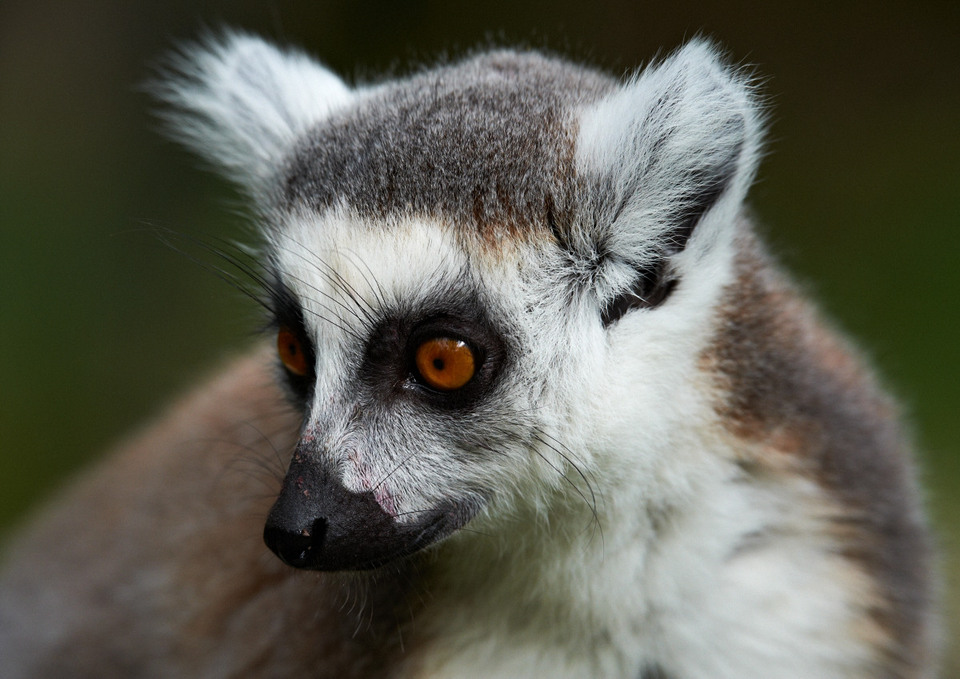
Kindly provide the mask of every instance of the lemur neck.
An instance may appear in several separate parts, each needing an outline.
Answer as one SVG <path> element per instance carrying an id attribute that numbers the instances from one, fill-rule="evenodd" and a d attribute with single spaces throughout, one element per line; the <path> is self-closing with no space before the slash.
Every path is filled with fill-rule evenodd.
<path id="1" fill-rule="evenodd" d="M 593 507 L 582 504 L 580 509 L 564 509 L 575 516 L 544 515 L 533 511 L 515 515 L 511 523 L 497 532 L 484 533 L 482 524 L 443 544 L 422 572 L 427 606 L 432 612 L 412 627 L 413 636 L 429 648 L 427 666 L 442 675 L 458 676 L 453 668 L 464 668 L 473 663 L 489 669 L 489 676 L 543 676 L 545 657 L 556 663 L 556 676 L 599 676 L 628 676 L 636 664 L 637 634 L 646 611 L 635 579 L 643 566 L 650 528 L 639 516 L 606 521 L 602 515 L 598 518 Z"/>

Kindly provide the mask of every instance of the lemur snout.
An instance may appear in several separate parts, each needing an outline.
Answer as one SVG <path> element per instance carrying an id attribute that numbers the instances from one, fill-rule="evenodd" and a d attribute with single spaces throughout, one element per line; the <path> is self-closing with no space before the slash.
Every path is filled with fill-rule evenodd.
<path id="1" fill-rule="evenodd" d="M 404 522 L 400 522 L 381 507 L 372 491 L 358 493 L 347 489 L 340 481 L 326 471 L 313 456 L 298 450 L 294 455 L 279 496 L 268 516 L 263 535 L 266 544 L 284 563 L 297 568 L 326 571 L 374 569 L 393 560 L 413 553 L 443 538 L 461 527 L 472 517 L 473 510 L 450 503 L 424 511 Z"/>
<path id="2" fill-rule="evenodd" d="M 391 558 L 401 540 L 399 524 L 379 506 L 372 492 L 358 493 L 350 491 L 331 475 L 311 456 L 298 450 L 294 455 L 280 494 L 267 519 L 264 534 L 264 542 L 281 560 L 293 567 L 315 570 L 355 570 L 375 567 Z"/>

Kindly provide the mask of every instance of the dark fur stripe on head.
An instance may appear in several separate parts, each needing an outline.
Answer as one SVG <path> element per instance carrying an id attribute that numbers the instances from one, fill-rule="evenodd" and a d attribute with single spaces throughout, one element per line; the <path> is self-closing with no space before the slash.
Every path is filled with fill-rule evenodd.
<path id="1" fill-rule="evenodd" d="M 317 211 L 341 202 L 366 217 L 379 218 L 395 214 L 439 216 L 486 230 L 546 227 L 555 198 L 572 179 L 571 107 L 578 101 L 591 101 L 613 87 L 613 81 L 601 74 L 532 53 L 502 51 L 479 56 L 461 63 L 422 73 L 368 95 L 358 105 L 319 124 L 302 140 L 286 169 L 284 200 L 288 205 L 305 205 Z"/>

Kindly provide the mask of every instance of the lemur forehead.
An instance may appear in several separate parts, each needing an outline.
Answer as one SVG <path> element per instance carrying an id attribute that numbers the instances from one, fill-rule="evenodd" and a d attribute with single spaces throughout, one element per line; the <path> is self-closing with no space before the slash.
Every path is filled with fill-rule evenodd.
<path id="1" fill-rule="evenodd" d="M 311 318 L 337 319 L 339 327 L 416 307 L 422 312 L 450 297 L 449 290 L 460 291 L 453 297 L 463 297 L 478 278 L 494 279 L 505 285 L 503 278 L 516 270 L 516 260 L 523 256 L 521 248 L 505 248 L 495 257 L 484 247 L 471 247 L 480 240 L 474 235 L 462 233 L 443 221 L 418 218 L 390 217 L 386 221 L 369 219 L 343 208 L 331 208 L 320 214 L 290 215 L 283 226 L 271 234 L 272 263 L 278 279 L 295 292 L 299 302 Z M 349 309 L 363 309 L 359 316 Z"/>
<path id="2" fill-rule="evenodd" d="M 505 234 L 519 237 L 549 228 L 550 222 L 572 207 L 574 183 L 575 110 L 614 88 L 614 80 L 597 72 L 537 54 L 502 51 L 483 54 L 458 64 L 444 66 L 361 93 L 354 106 L 337 112 L 311 130 L 295 150 L 285 172 L 283 198 L 288 207 L 310 208 L 317 211 L 342 202 L 363 217 L 382 219 L 391 216 L 429 216 L 479 230 L 486 237 Z"/>

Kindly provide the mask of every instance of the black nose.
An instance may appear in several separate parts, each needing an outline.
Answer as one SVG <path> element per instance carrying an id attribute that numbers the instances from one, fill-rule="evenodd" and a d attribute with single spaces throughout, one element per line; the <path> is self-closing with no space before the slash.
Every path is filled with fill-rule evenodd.
<path id="1" fill-rule="evenodd" d="M 266 544 L 284 563 L 297 568 L 327 571 L 373 569 L 391 561 L 411 554 L 441 539 L 466 524 L 477 506 L 447 502 L 414 514 L 408 513 L 403 523 L 383 510 L 372 491 L 358 492 L 348 490 L 338 478 L 326 472 L 316 456 L 298 448 L 293 457 L 278 498 L 268 516 L 263 535 Z"/>
<path id="2" fill-rule="evenodd" d="M 279 496 L 268 516 L 263 534 L 266 545 L 284 562 L 293 567 L 316 570 L 354 570 L 374 568 L 407 550 L 410 528 L 400 524 L 380 506 L 372 492 L 356 492 L 348 490 L 338 479 L 327 473 L 316 457 L 298 450 L 294 455 Z"/>
<path id="3" fill-rule="evenodd" d="M 327 529 L 327 519 L 318 517 L 309 528 L 305 528 L 298 531 L 291 531 L 270 523 L 266 524 L 263 535 L 264 541 L 268 547 L 272 551 L 286 564 L 298 568 L 311 568 L 318 560 L 318 556 L 322 551 Z"/>

